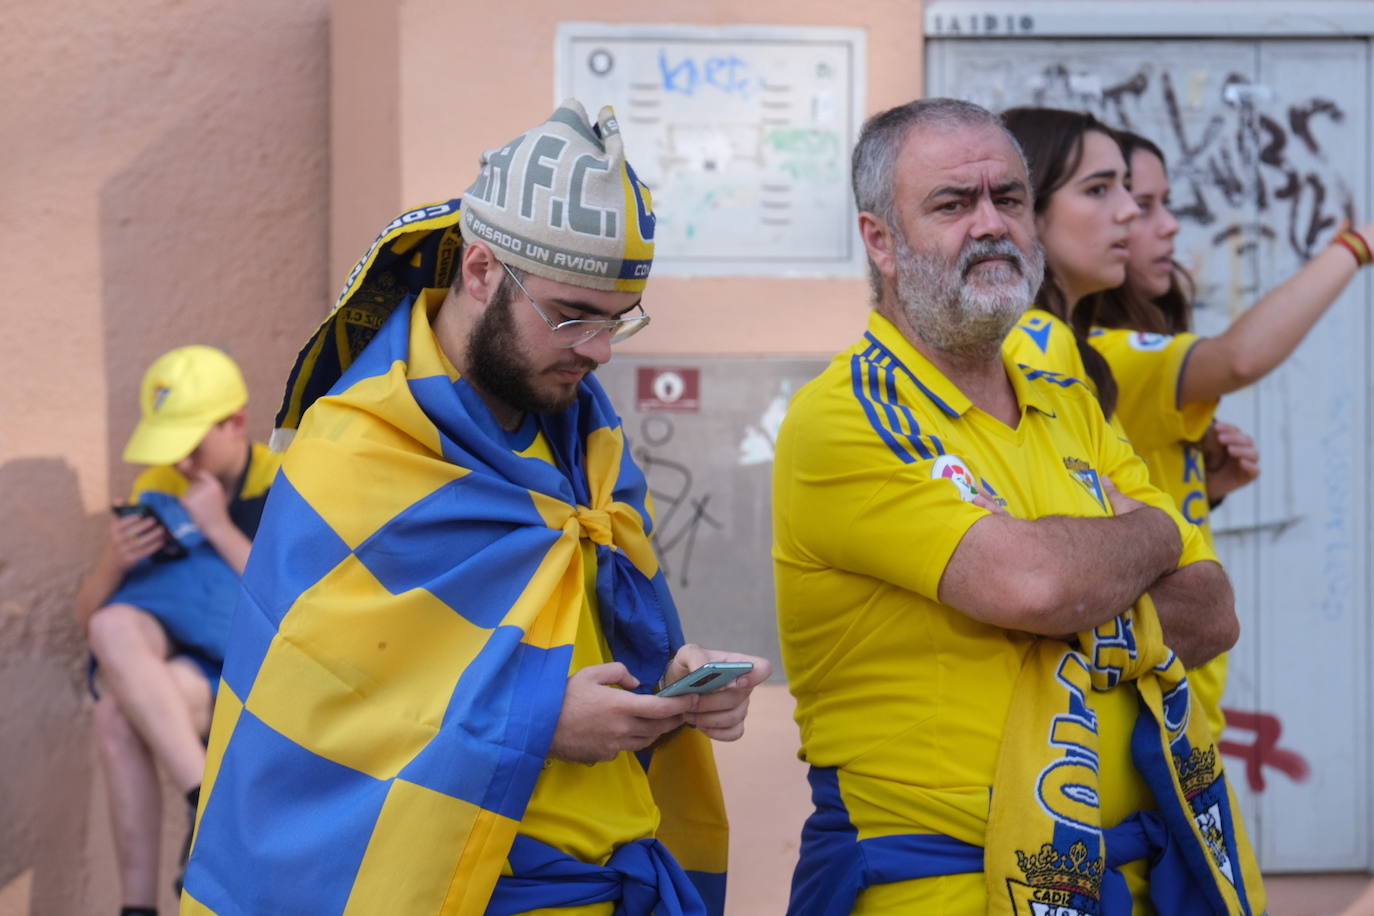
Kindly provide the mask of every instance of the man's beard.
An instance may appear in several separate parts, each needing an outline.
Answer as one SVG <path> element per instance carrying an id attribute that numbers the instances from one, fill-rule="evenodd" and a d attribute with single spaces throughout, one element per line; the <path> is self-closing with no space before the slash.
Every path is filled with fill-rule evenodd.
<path id="1" fill-rule="evenodd" d="M 1044 253 L 1038 242 L 1028 257 L 1009 239 L 967 241 L 953 264 L 936 252 L 915 252 L 900 234 L 896 240 L 897 299 L 915 333 L 935 350 L 964 359 L 985 361 L 997 355 L 1003 340 L 1032 301 L 1043 279 Z M 989 257 L 1006 257 L 1010 261 L 979 262 Z M 976 269 L 979 275 L 970 281 L 969 274 Z"/>
<path id="2" fill-rule="evenodd" d="M 511 307 L 514 285 L 504 278 L 488 303 L 485 311 L 474 327 L 466 348 L 467 376 L 469 383 L 490 397 L 525 413 L 553 413 L 569 408 L 576 401 L 577 389 L 575 385 L 565 393 L 541 392 L 534 387 L 534 379 L 539 374 L 522 351 L 514 325 Z M 545 369 L 584 369 L 588 372 L 595 371 L 596 362 L 578 355 L 569 348 L 567 360 Z"/>

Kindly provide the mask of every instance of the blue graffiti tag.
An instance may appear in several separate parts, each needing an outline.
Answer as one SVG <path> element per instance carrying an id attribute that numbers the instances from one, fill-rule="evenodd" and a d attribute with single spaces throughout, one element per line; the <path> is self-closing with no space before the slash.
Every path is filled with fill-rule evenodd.
<path id="1" fill-rule="evenodd" d="M 658 59 L 664 89 L 671 92 L 678 92 L 688 96 L 694 95 L 698 89 L 707 87 L 748 98 L 756 87 L 761 83 L 761 79 L 750 74 L 750 65 L 736 55 L 708 57 L 700 61 L 688 57 L 676 62 L 670 62 L 667 51 L 660 48 Z"/>

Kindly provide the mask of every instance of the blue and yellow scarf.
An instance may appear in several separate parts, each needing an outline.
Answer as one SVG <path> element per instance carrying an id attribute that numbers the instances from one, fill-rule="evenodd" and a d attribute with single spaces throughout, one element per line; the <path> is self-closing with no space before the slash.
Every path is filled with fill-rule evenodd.
<path id="1" fill-rule="evenodd" d="M 809 777 L 816 810 L 805 824 L 788 916 L 845 916 L 865 888 L 881 884 L 950 875 L 984 873 L 989 916 L 1130 916 L 1135 905 L 1121 866 L 1143 859 L 1147 863 L 1151 899 L 1158 913 L 1170 916 L 1260 916 L 1266 911 L 1262 880 L 1206 719 L 1192 700 L 1182 664 L 1164 644 L 1157 612 L 1146 595 L 1133 608 L 1094 630 L 1079 634 L 1080 651 L 1057 639 L 1038 638 L 1023 662 L 999 753 L 984 847 L 938 834 L 879 835 L 861 839 L 844 805 L 836 769 L 812 767 Z M 1138 812 L 1108 829 L 1100 823 L 1098 722 L 1088 699 L 1095 690 L 1135 689 L 1141 707 L 1131 739 L 1132 760 L 1156 799 L 1157 809 Z"/>
<path id="2" fill-rule="evenodd" d="M 449 288 L 456 271 L 461 244 L 461 201 L 456 198 L 415 207 L 397 216 L 385 227 L 353 267 L 331 312 L 316 330 L 297 357 L 289 375 L 282 404 L 275 419 L 274 448 L 284 449 L 310 405 L 330 390 L 396 310 L 426 289 Z"/>
<path id="3" fill-rule="evenodd" d="M 305 417 L 268 504 L 244 581 L 211 735 L 197 839 L 186 877 L 183 913 L 483 913 L 514 841 L 558 719 L 586 586 L 581 541 L 596 543 L 599 620 L 613 654 L 650 690 L 683 640 L 677 614 L 651 546 L 646 481 L 628 453 L 618 419 L 596 380 L 585 380 L 573 408 L 540 419 L 559 466 L 515 454 L 480 398 L 441 355 L 428 321 L 443 292 L 433 289 L 393 315 Z M 666 860 L 651 840 L 636 857 L 650 873 L 675 857 L 713 906 L 690 900 L 685 912 L 719 912 L 725 862 L 724 817 L 708 740 L 685 728 L 651 754 L 640 755 L 662 812 L 659 840 L 673 852 Z M 571 862 L 540 874 L 565 875 Z"/>
<path id="4" fill-rule="evenodd" d="M 1042 912 L 1095 916 L 1131 912 L 1131 895 L 1117 865 L 1142 857 L 1150 860 L 1151 897 L 1159 912 L 1183 916 L 1259 916 L 1265 911 L 1262 881 L 1206 719 L 1191 699 L 1182 663 L 1165 645 L 1157 611 L 1146 595 L 1135 606 L 1100 627 L 1080 634 L 1080 652 L 1055 639 L 1038 639 L 1023 664 L 1003 737 L 989 818 L 984 863 L 991 915 L 1022 916 Z M 1093 690 L 1128 689 L 1133 683 L 1141 704 L 1131 742 L 1132 758 L 1155 798 L 1158 810 L 1140 813 L 1111 831 L 1104 831 L 1098 808 L 1097 719 L 1087 700 Z"/>

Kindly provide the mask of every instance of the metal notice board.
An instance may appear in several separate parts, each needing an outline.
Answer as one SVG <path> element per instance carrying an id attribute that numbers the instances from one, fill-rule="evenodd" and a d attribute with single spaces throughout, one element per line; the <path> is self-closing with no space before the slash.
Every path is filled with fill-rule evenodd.
<path id="1" fill-rule="evenodd" d="M 657 217 L 655 275 L 859 276 L 864 264 L 849 187 L 848 162 L 864 110 L 866 50 L 864 30 L 843 28 L 721 27 L 561 23 L 557 32 L 555 99 L 578 98 L 593 116 L 603 104 L 615 107 L 630 163 L 653 193 Z"/>

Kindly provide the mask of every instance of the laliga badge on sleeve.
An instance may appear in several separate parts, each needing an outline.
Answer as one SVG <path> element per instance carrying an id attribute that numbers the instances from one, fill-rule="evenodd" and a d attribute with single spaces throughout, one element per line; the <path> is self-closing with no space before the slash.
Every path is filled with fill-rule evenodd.
<path id="1" fill-rule="evenodd" d="M 932 479 L 948 478 L 954 485 L 962 501 L 970 502 L 979 495 L 976 480 L 963 459 L 955 455 L 945 454 L 936 459 L 932 467 L 931 474 Z"/>
<path id="2" fill-rule="evenodd" d="M 1169 335 L 1147 332 L 1132 332 L 1128 338 L 1128 343 L 1131 348 L 1141 352 L 1156 352 L 1165 349 L 1173 338 Z"/>

